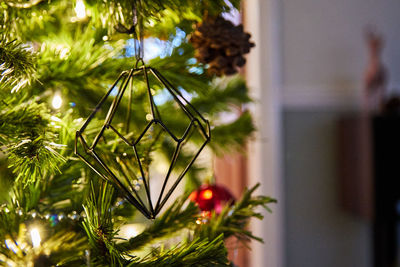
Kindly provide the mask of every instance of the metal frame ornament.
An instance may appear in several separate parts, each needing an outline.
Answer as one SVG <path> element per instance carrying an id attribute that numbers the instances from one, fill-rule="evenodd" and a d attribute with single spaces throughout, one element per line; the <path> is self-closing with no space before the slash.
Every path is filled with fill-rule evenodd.
<path id="1" fill-rule="evenodd" d="M 185 99 L 180 90 L 176 88 L 154 68 L 143 65 L 127 71 L 123 71 L 86 120 L 81 128 L 76 132 L 75 145 L 75 154 L 100 176 L 114 185 L 124 195 L 128 202 L 135 206 L 144 216 L 153 220 L 163 207 L 171 195 L 201 152 L 209 141 L 211 136 L 209 123 L 191 103 Z M 143 140 L 145 135 L 155 126 L 176 144 L 167 172 L 163 174 L 164 180 L 156 204 L 153 206 L 150 191 L 150 175 L 145 172 L 141 159 L 147 155 L 141 155 L 138 147 Z M 122 97 L 128 91 L 129 103 L 126 118 L 126 132 L 130 132 L 129 125 L 132 120 L 131 116 L 132 98 L 135 88 L 133 84 L 134 79 L 143 79 L 147 96 L 147 103 L 150 107 L 150 117 L 143 131 L 136 133 L 136 138 L 130 139 L 112 124 L 113 119 L 120 105 Z M 101 139 L 105 139 L 104 131 L 112 131 L 119 142 L 133 150 L 132 157 L 138 167 L 138 177 L 127 177 L 130 175 L 119 175 L 109 167 L 103 157 L 101 148 L 98 144 Z M 190 122 L 180 136 L 175 133 L 173 129 L 169 128 L 161 117 L 161 113 L 153 96 L 154 92 L 149 83 L 149 77 L 158 83 L 160 87 L 167 91 L 177 105 Z M 193 157 L 184 168 L 180 171 L 172 185 L 167 188 L 167 184 L 176 165 L 182 147 L 189 139 L 194 130 L 201 135 L 204 140 L 199 146 Z M 104 106 L 108 99 L 115 96 L 110 105 L 104 121 L 92 141 L 86 138 L 86 132 L 88 127 L 100 110 L 105 111 Z M 140 195 L 137 188 L 131 181 L 140 178 L 146 192 Z M 78 148 L 83 149 L 84 153 L 79 152 Z"/>

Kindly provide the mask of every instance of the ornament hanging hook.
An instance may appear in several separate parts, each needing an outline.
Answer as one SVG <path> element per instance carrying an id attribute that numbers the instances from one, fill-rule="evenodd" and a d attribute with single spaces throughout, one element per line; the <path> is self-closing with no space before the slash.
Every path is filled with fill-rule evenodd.
<path id="1" fill-rule="evenodd" d="M 136 69 L 140 61 L 144 66 L 144 59 L 143 61 L 144 56 L 143 33 L 143 24 L 141 16 L 138 16 L 138 11 L 135 2 L 137 1 L 133 1 L 132 4 L 133 24 L 134 45 L 136 62 Z M 141 1 L 139 0 L 139 6 Z"/>
<path id="2" fill-rule="evenodd" d="M 144 66 L 144 52 L 143 29 L 143 21 L 142 16 L 139 15 L 137 5 L 141 6 L 141 0 L 133 0 L 132 3 L 132 20 L 133 24 L 129 29 L 119 22 L 115 27 L 116 30 L 121 33 L 132 34 L 133 34 L 134 40 L 135 57 L 136 61 L 136 65 L 138 65 L 138 62 L 143 64 Z"/>
<path id="3" fill-rule="evenodd" d="M 143 58 L 138 58 L 140 59 L 136 59 L 135 69 L 138 69 L 140 65 L 140 62 L 142 67 L 145 65 Z"/>

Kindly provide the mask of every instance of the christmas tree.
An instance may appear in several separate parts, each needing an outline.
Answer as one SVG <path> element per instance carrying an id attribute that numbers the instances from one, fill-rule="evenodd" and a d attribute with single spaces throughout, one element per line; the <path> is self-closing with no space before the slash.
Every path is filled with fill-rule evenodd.
<path id="1" fill-rule="evenodd" d="M 274 201 L 268 197 L 254 195 L 257 185 L 247 190 L 235 201 L 223 187 L 202 184 L 213 174 L 210 167 L 199 152 L 219 154 L 241 150 L 254 129 L 251 116 L 247 111 L 227 122 L 221 119 L 221 115 L 250 102 L 245 81 L 237 72 L 245 63 L 244 55 L 253 46 L 243 28 L 224 19 L 223 15 L 239 8 L 240 0 L 167 1 L 141 0 L 66 1 L 58 0 L 0 0 L 1 35 L 0 44 L 1 75 L 0 84 L 0 264 L 7 266 L 231 266 L 224 241 L 232 235 L 245 244 L 252 239 L 259 241 L 246 227 L 251 218 L 263 219 L 258 209 Z"/>

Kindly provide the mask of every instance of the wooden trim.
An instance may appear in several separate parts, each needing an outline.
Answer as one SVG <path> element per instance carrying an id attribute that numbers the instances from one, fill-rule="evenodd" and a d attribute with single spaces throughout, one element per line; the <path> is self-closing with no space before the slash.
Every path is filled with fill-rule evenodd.
<path id="1" fill-rule="evenodd" d="M 226 155 L 214 158 L 215 173 L 216 183 L 225 186 L 233 195 L 235 199 L 239 199 L 242 195 L 247 183 L 247 174 L 246 161 L 245 156 L 239 153 L 235 153 L 233 154 Z M 248 263 L 248 255 L 249 253 L 248 248 L 244 247 L 236 238 L 231 238 L 226 241 L 226 245 L 228 249 L 228 258 L 233 261 L 236 266 L 245 267 L 251 266 Z"/>

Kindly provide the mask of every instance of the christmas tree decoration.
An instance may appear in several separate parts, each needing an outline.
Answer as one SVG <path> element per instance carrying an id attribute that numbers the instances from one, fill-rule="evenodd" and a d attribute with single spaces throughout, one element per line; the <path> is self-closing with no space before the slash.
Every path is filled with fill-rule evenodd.
<path id="1" fill-rule="evenodd" d="M 143 65 L 127 71 L 123 71 L 76 134 L 75 153 L 99 175 L 116 186 L 129 202 L 133 205 L 148 218 L 154 219 L 159 212 L 210 139 L 210 127 L 208 121 L 183 97 L 182 90 L 177 89 L 165 78 L 156 69 Z M 195 152 L 192 157 L 185 157 L 184 150 L 191 150 Z M 151 187 L 157 187 L 158 183 L 163 185 L 158 187 L 158 194 L 152 195 Z M 182 119 L 180 125 L 175 125 L 171 119 L 177 117 Z M 163 158 L 169 160 L 169 165 L 159 167 Z M 197 147 L 193 148 L 193 142 L 187 143 L 195 140 L 199 142 Z M 160 179 L 152 182 L 155 176 Z M 155 197 L 157 202 L 152 203 Z"/>
<path id="2" fill-rule="evenodd" d="M 30 231 L 31 238 L 33 247 L 36 248 L 34 247 L 39 247 L 41 242 L 41 239 L 40 234 L 38 228 L 32 228 Z"/>
<path id="3" fill-rule="evenodd" d="M 52 101 L 52 107 L 55 109 L 59 109 L 62 105 L 62 98 L 59 92 L 58 92 L 54 94 Z"/>
<path id="4" fill-rule="evenodd" d="M 84 19 L 86 16 L 86 10 L 84 2 L 81 0 L 77 0 L 76 3 L 75 10 L 77 18 L 82 19 Z"/>
<path id="5" fill-rule="evenodd" d="M 48 254 L 50 250 L 58 251 L 56 253 L 76 253 L 81 254 L 81 251 L 84 247 L 83 243 L 84 240 L 75 233 L 69 233 L 69 235 L 62 235 L 59 233 L 55 233 L 50 230 L 44 230 L 45 225 L 38 225 L 30 226 L 22 222 L 18 227 L 18 234 L 14 236 L 7 235 L 4 241 L 4 244 L 10 255 L 6 258 L 0 256 L 0 266 L 31 266 L 35 267 L 52 266 L 56 266 L 53 260 L 57 260 L 57 256 Z"/>
<path id="6" fill-rule="evenodd" d="M 245 62 L 244 54 L 248 53 L 254 45 L 250 40 L 251 35 L 243 31 L 243 25 L 236 26 L 231 22 L 220 16 L 215 17 L 207 16 L 202 22 L 197 24 L 195 30 L 189 40 L 195 48 L 195 58 L 202 63 L 208 64 L 208 70 L 209 74 L 214 74 L 218 76 L 236 74 L 238 67 L 244 66 Z"/>
<path id="7" fill-rule="evenodd" d="M 245 80 L 238 76 L 219 79 L 202 71 L 212 60 L 204 64 L 192 57 L 199 50 L 188 42 L 188 36 L 194 36 L 193 20 L 210 13 L 214 16 L 240 8 L 240 0 L 165 1 L 135 0 L 72 1 L 12 0 L 0 4 L 0 22 L 3 30 L 0 42 L 0 111 L 0 266 L 15 266 L 234 266 L 227 257 L 226 237 L 234 235 L 245 241 L 258 240 L 246 226 L 251 219 L 260 219 L 264 216 L 257 210 L 275 201 L 253 193 L 257 186 L 244 192 L 234 205 L 221 209 L 219 203 L 232 202 L 212 186 L 199 195 L 198 205 L 188 200 L 188 195 L 209 171 L 210 157 L 199 156 L 211 138 L 208 120 L 212 122 L 213 142 L 207 148 L 207 154 L 239 151 L 255 130 L 250 111 L 226 122 L 219 119 L 222 113 L 251 102 Z M 222 54 L 230 62 L 221 72 L 226 74 L 244 63 L 240 57 L 246 50 L 245 35 L 225 47 L 240 49 L 240 54 L 214 47 L 212 53 Z M 146 36 L 149 49 L 163 52 L 146 54 L 146 66 L 143 61 L 143 40 Z M 219 43 L 221 38 L 216 35 L 209 41 Z M 214 64 L 224 65 L 220 57 Z M 229 39 L 224 32 L 223 39 Z"/>
<path id="8" fill-rule="evenodd" d="M 189 199 L 197 204 L 201 211 L 205 214 L 208 212 L 215 211 L 218 215 L 222 210 L 225 204 L 230 204 L 230 205 L 234 204 L 235 199 L 228 189 L 223 186 L 215 184 L 211 185 L 205 184 L 200 187 L 194 191 L 190 194 Z"/>

